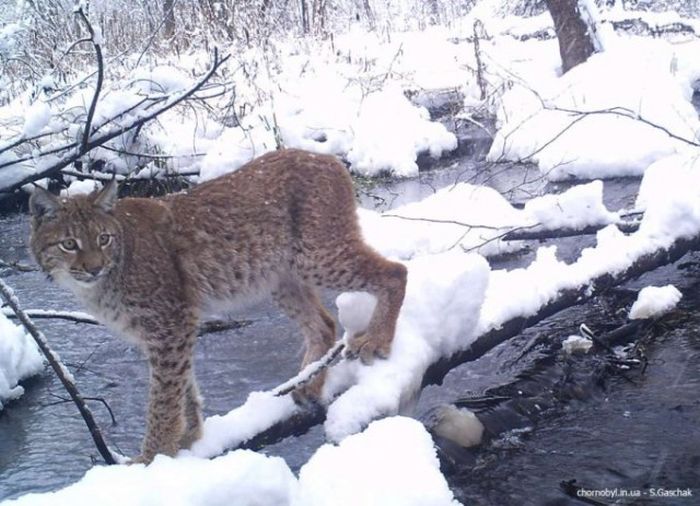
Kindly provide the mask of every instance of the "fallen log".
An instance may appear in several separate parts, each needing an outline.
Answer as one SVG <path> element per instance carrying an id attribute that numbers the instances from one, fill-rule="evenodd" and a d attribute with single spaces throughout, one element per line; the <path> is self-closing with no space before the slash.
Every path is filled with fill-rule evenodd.
<path id="1" fill-rule="evenodd" d="M 566 308 L 580 304 L 615 286 L 640 276 L 645 273 L 678 260 L 690 251 L 700 250 L 700 235 L 690 239 L 679 239 L 667 249 L 662 249 L 638 258 L 630 267 L 614 275 L 607 273 L 593 279 L 588 283 L 576 289 L 565 290 L 554 300 L 543 306 L 533 315 L 514 318 L 497 329 L 492 330 L 478 337 L 469 348 L 442 359 L 430 366 L 425 373 L 422 384 L 424 387 L 430 384 L 441 384 L 444 378 L 449 371 L 464 363 L 476 360 L 495 347 L 532 326 Z"/>
<path id="2" fill-rule="evenodd" d="M 478 337 L 469 347 L 450 356 L 437 361 L 426 370 L 422 382 L 422 387 L 432 384 L 441 384 L 448 372 L 464 363 L 477 360 L 489 351 L 528 328 L 566 308 L 582 303 L 609 289 L 662 266 L 675 262 L 689 252 L 700 250 L 700 235 L 691 239 L 679 239 L 667 249 L 661 249 L 641 257 L 625 270 L 615 274 L 606 273 L 593 279 L 587 284 L 575 289 L 563 290 L 556 299 L 543 306 L 533 315 L 518 317 L 507 322 L 497 329 L 492 330 Z M 299 410 L 291 417 L 276 423 L 236 447 L 258 449 L 265 445 L 274 444 L 290 436 L 303 435 L 313 427 L 325 421 L 325 411 L 316 407 L 308 407 Z"/>

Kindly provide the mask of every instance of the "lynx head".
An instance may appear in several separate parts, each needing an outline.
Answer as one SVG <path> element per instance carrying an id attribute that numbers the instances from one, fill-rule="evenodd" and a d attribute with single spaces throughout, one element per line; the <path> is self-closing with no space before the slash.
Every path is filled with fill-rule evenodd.
<path id="1" fill-rule="evenodd" d="M 87 195 L 80 195 L 68 198 L 58 198 L 42 188 L 37 187 L 31 197 L 29 203 L 32 219 L 30 245 L 33 255 L 42 269 L 51 277 L 60 283 L 85 288 L 91 286 L 112 269 L 121 256 L 121 248 L 122 228 L 111 212 L 117 200 L 117 184 L 113 180 L 101 190 Z"/>

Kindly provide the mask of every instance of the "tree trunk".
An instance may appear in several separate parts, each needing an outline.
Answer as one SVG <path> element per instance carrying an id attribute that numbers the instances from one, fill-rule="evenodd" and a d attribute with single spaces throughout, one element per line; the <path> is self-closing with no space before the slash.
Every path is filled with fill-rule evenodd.
<path id="1" fill-rule="evenodd" d="M 170 39 L 175 36 L 176 24 L 174 6 L 174 0 L 164 0 L 163 3 L 164 27 L 164 34 L 165 38 Z"/>
<path id="2" fill-rule="evenodd" d="M 588 27 L 582 19 L 579 12 L 577 0 L 545 0 L 553 19 L 556 33 L 558 38 L 563 72 L 566 72 L 575 66 L 587 60 L 594 51 L 594 46 L 588 34 Z"/>
<path id="3" fill-rule="evenodd" d="M 309 19 L 308 8 L 306 0 L 300 0 L 301 12 L 302 29 L 304 34 L 309 34 Z"/>
<path id="4" fill-rule="evenodd" d="M 363 5 L 370 30 L 374 31 L 376 27 L 376 24 L 374 16 L 369 0 L 363 0 Z"/>

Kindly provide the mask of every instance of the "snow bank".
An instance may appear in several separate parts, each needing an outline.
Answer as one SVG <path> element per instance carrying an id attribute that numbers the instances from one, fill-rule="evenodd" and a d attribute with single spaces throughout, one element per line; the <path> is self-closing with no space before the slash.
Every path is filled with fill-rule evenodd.
<path id="1" fill-rule="evenodd" d="M 221 505 L 259 506 L 290 505 L 298 487 L 295 477 L 282 458 L 268 457 L 251 451 L 239 450 L 211 460 L 188 457 L 172 458 L 159 456 L 147 467 L 142 464 L 127 466 L 94 467 L 77 483 L 56 492 L 40 494 L 28 494 L 8 503 L 16 506 L 63 505 L 75 506 L 100 504 L 105 506 L 142 505 L 216 506 Z"/>
<path id="2" fill-rule="evenodd" d="M 541 62 L 536 64 L 538 75 L 529 72 L 508 91 L 504 93 L 497 113 L 499 129 L 488 156 L 489 160 L 506 159 L 535 161 L 544 175 L 551 180 L 639 175 L 654 161 L 687 148 L 687 144 L 670 137 L 664 130 L 693 142 L 700 131 L 700 122 L 690 100 L 691 71 L 675 74 L 678 56 L 673 47 L 663 41 L 635 39 L 631 41 L 619 40 L 605 52 L 596 54 L 561 77 L 551 68 Z M 660 128 L 638 121 L 638 116 Z M 540 57 L 534 50 L 530 56 L 535 60 Z"/>
<path id="3" fill-rule="evenodd" d="M 23 386 L 17 385 L 19 381 L 42 372 L 43 368 L 43 359 L 36 345 L 30 336 L 25 333 L 22 327 L 12 324 L 6 316 L 0 313 L 0 410 L 3 410 L 3 403 L 19 398 L 24 392 Z"/>
<path id="4" fill-rule="evenodd" d="M 543 247 L 538 250 L 535 260 L 527 268 L 491 272 L 477 332 L 481 334 L 500 327 L 514 317 L 533 315 L 545 304 L 555 299 L 563 289 L 578 289 L 589 284 L 592 279 L 607 273 L 614 275 L 628 268 L 642 256 L 670 246 L 678 239 L 694 237 L 700 233 L 700 165 L 696 154 L 691 152 L 684 157 L 674 157 L 656 164 L 647 171 L 642 182 L 638 206 L 646 209 L 638 231 L 627 236 L 612 224 L 597 233 L 597 245 L 583 250 L 576 262 L 569 264 L 556 259 L 556 247 Z"/>
<path id="5" fill-rule="evenodd" d="M 594 181 L 588 184 L 575 186 L 561 194 L 538 197 L 527 202 L 523 210 L 515 209 L 502 195 L 492 188 L 461 183 L 440 190 L 423 200 L 382 213 L 364 209 L 358 211 L 364 238 L 376 249 L 387 256 L 407 259 L 460 248 L 489 256 L 522 248 L 522 243 L 501 241 L 499 237 L 509 230 L 519 228 L 534 228 L 549 229 L 566 228 L 578 230 L 588 226 L 610 224 L 618 221 L 618 214 L 608 211 L 603 204 L 603 185 L 601 181 Z"/>
<path id="6" fill-rule="evenodd" d="M 269 113 L 275 119 L 284 146 L 337 155 L 349 161 L 351 171 L 368 177 L 386 173 L 401 177 L 418 175 L 417 155 L 426 151 L 435 158 L 457 147 L 457 138 L 441 124 L 430 121 L 427 110 L 410 103 L 398 86 L 390 86 L 364 95 L 359 87 L 341 79 L 321 75 L 304 79 L 305 89 L 295 88 L 280 93 Z M 235 169 L 252 158 L 276 148 L 275 140 L 269 124 L 252 118 L 242 127 L 226 129 L 218 141 L 213 142 L 202 165 L 201 180 L 207 180 Z"/>
<path id="7" fill-rule="evenodd" d="M 648 286 L 643 288 L 639 293 L 637 298 L 630 309 L 629 319 L 644 319 L 658 317 L 674 309 L 682 297 L 681 292 L 674 286 L 670 284 L 662 287 Z"/>
<path id="8" fill-rule="evenodd" d="M 419 422 L 408 418 L 394 417 L 372 423 L 363 433 L 349 437 L 336 446 L 328 444 L 321 447 L 301 469 L 299 477 L 300 495 L 298 506 L 427 506 L 458 505 L 439 470 L 439 464 L 431 437 Z"/>
<path id="9" fill-rule="evenodd" d="M 375 175 L 381 172 L 388 172 L 398 176 L 414 176 L 418 174 L 417 153 L 429 152 L 432 157 L 437 158 L 445 151 L 454 150 L 457 146 L 457 140 L 454 134 L 448 131 L 442 124 L 431 122 L 427 110 L 412 105 L 398 87 L 389 87 L 381 91 L 370 95 L 362 102 L 357 120 L 352 129 L 356 132 L 346 159 L 351 163 L 351 170 L 364 175 Z"/>
<path id="10" fill-rule="evenodd" d="M 67 504 L 74 506 L 95 504 L 120 506 L 124 504 L 198 506 L 234 505 L 239 506 L 356 506 L 445 506 L 458 505 L 439 470 L 439 465 L 430 436 L 420 423 L 409 419 L 397 417 L 375 422 L 364 432 L 348 438 L 338 446 L 323 445 L 301 469 L 298 481 L 283 459 L 264 455 L 246 450 L 238 450 L 210 460 L 183 455 L 175 459 L 159 455 L 148 467 L 143 465 L 96 467 L 88 471 L 80 481 L 59 491 L 40 494 L 29 494 L 3 504 L 19 506 L 33 506 Z"/>

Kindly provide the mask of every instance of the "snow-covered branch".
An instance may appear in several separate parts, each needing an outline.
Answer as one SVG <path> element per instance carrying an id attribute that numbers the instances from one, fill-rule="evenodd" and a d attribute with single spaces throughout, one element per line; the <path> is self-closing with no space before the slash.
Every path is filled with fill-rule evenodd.
<path id="1" fill-rule="evenodd" d="M 39 331 L 29 317 L 22 309 L 13 290 L 0 278 L 0 294 L 27 331 L 33 338 L 73 401 L 76 405 L 88 428 L 92 438 L 100 454 L 107 464 L 116 464 L 116 460 L 107 446 L 100 430 L 91 412 L 87 406 L 83 397 L 78 390 L 71 374 L 61 361 L 59 357 L 50 347 L 43 333 Z"/>
<path id="2" fill-rule="evenodd" d="M 228 60 L 230 56 L 220 57 L 215 49 L 212 64 L 207 72 L 188 88 L 178 93 L 164 94 L 154 97 L 146 97 L 124 107 L 100 122 L 93 129 L 89 110 L 88 117 L 89 124 L 86 122 L 81 142 L 68 142 L 60 145 L 50 144 L 44 149 L 32 150 L 31 155 L 7 158 L 0 163 L 0 179 L 4 180 L 0 192 L 5 193 L 13 192 L 22 186 L 40 179 L 57 175 L 63 169 L 78 162 L 85 154 L 128 132 L 137 131 L 150 121 L 187 100 L 196 98 L 196 93 L 202 90 L 223 64 Z M 21 163 L 46 159 L 45 163 L 37 164 L 35 170 L 26 170 Z M 12 141 L 11 146 L 18 147 L 30 139 L 24 141 Z M 106 127 L 113 124 L 112 128 L 102 131 Z M 35 140 L 39 136 L 34 136 L 30 140 Z"/>

